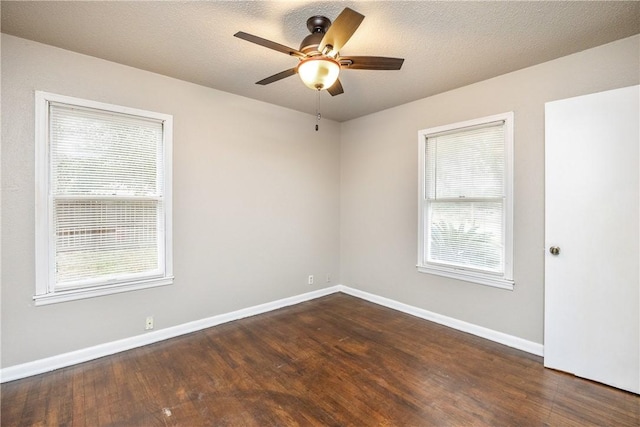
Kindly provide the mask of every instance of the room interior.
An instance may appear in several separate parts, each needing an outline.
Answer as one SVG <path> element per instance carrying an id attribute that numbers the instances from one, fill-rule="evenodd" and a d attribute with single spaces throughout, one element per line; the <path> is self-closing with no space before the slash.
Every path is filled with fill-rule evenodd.
<path id="1" fill-rule="evenodd" d="M 640 2 L 32 2 L 2 1 L 2 249 L 1 378 L 5 383 L 327 295 L 342 292 L 540 356 L 544 353 L 545 102 L 640 84 Z M 41 306 L 34 304 L 35 274 L 34 91 L 43 91 L 173 115 L 173 285 Z M 507 290 L 421 273 L 416 270 L 418 165 L 416 137 L 418 130 L 511 111 L 515 116 L 514 191 L 514 289 Z M 340 75 L 343 95 L 315 94 L 294 76 L 263 87 L 254 82 L 295 65 L 295 59 L 233 37 L 240 30 L 295 47 L 307 34 L 306 19 L 319 13 L 333 19 L 347 6 L 367 17 L 341 53 L 405 58 L 400 71 L 344 70 Z M 153 315 L 154 329 L 145 332 L 145 319 Z"/>

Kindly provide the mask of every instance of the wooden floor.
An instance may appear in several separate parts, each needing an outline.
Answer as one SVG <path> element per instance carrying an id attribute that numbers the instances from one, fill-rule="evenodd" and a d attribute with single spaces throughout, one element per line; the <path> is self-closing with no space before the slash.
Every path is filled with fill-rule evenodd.
<path id="1" fill-rule="evenodd" d="M 49 373 L 1 385 L 1 426 L 51 425 L 184 426 L 615 426 L 640 426 L 640 396 L 543 368 L 541 358 L 342 294 L 335 294 L 319 299 Z"/>

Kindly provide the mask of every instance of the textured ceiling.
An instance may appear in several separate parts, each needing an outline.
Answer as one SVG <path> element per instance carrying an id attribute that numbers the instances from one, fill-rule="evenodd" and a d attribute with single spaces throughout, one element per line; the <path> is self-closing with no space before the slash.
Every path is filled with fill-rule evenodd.
<path id="1" fill-rule="evenodd" d="M 296 48 L 307 34 L 306 19 L 314 15 L 324 15 L 333 20 L 347 6 L 366 16 L 356 33 L 341 51 L 341 55 L 368 55 L 402 57 L 406 59 L 400 71 L 345 70 L 340 74 L 345 94 L 334 97 L 325 92 L 320 94 L 323 117 L 343 121 L 381 110 L 640 33 L 640 2 L 559 2 L 491 2 L 369 1 L 323 2 L 299 1 L 192 1 L 184 2 L 162 1 L 83 1 L 63 2 L 1 1 L 1 32 L 170 76 L 315 115 L 316 95 L 294 76 L 267 86 L 254 85 L 257 80 L 295 66 L 296 58 L 232 37 L 240 30 Z"/>

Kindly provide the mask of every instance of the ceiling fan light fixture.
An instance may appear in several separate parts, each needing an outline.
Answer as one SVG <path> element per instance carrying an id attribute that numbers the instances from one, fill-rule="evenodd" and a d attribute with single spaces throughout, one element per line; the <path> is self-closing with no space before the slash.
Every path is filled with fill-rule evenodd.
<path id="1" fill-rule="evenodd" d="M 370 56 L 359 56 L 341 57 L 339 53 L 358 28 L 364 18 L 363 15 L 347 7 L 336 18 L 333 23 L 326 16 L 313 16 L 307 20 L 307 27 L 311 34 L 307 35 L 300 45 L 299 50 L 250 34 L 240 31 L 233 35 L 239 38 L 299 59 L 297 66 L 280 72 L 259 81 L 255 84 L 267 85 L 291 76 L 297 73 L 305 85 L 313 90 L 327 90 L 332 97 L 344 93 L 342 85 L 338 78 L 341 68 L 355 70 L 399 70 L 405 59 L 397 58 Z"/>
<path id="2" fill-rule="evenodd" d="M 331 58 L 320 56 L 305 58 L 297 65 L 297 72 L 304 84 L 308 87 L 314 90 L 320 90 L 329 89 L 335 83 L 338 78 L 340 70 L 340 66 L 338 62 Z"/>

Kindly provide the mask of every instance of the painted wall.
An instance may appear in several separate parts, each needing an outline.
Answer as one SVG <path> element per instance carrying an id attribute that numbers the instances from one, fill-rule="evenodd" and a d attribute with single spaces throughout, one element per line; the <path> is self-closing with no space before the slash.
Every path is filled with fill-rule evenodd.
<path id="1" fill-rule="evenodd" d="M 640 35 L 341 124 L 325 120 L 320 133 L 313 132 L 314 117 L 249 99 L 2 34 L 2 314 L 2 368 L 144 333 L 144 317 L 154 314 L 156 330 L 341 283 L 368 292 L 542 344 L 544 201 L 544 102 L 638 83 Z M 34 308 L 34 89 L 174 114 L 174 269 L 177 281 L 172 286 Z M 515 291 L 506 291 L 416 272 L 417 230 L 417 130 L 507 111 L 515 111 Z M 306 284 L 307 274 L 317 275 L 314 288 Z M 335 280 L 323 283 L 328 272 Z"/>
<path id="2" fill-rule="evenodd" d="M 328 273 L 336 280 L 339 273 L 339 123 L 323 120 L 320 132 L 314 132 L 315 117 L 170 78 L 2 34 L 2 307 L 2 368 L 144 333 L 145 316 L 154 315 L 156 330 L 311 291 L 331 284 L 324 281 Z M 174 115 L 174 261 L 175 285 L 165 287 L 38 307 L 34 307 L 34 90 L 51 92 Z M 307 275 L 315 274 L 316 285 L 307 285 Z"/>
<path id="3" fill-rule="evenodd" d="M 543 343 L 544 203 L 544 102 L 638 84 L 640 72 L 640 35 L 629 38 L 408 104 L 341 124 L 341 282 L 345 285 L 538 343 Z M 417 272 L 418 130 L 509 111 L 515 112 L 515 259 L 514 266 L 515 290 L 508 291 Z"/>

